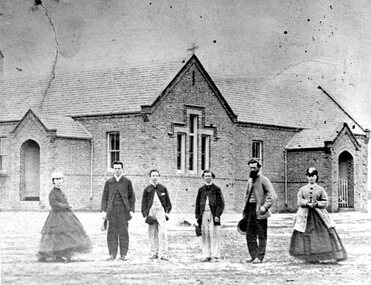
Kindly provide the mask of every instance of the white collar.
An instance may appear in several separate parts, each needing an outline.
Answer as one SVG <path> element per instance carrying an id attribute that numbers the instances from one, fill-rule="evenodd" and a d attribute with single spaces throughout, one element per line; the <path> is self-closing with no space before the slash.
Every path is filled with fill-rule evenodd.
<path id="1" fill-rule="evenodd" d="M 115 178 L 117 182 L 120 180 L 123 175 L 118 176 L 118 177 L 114 175 Z"/>

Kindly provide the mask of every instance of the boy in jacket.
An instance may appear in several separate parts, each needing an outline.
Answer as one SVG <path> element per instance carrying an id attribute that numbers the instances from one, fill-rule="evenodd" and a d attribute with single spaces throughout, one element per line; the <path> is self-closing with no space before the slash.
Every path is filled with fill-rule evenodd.
<path id="1" fill-rule="evenodd" d="M 212 179 L 216 177 L 210 170 L 205 170 L 202 174 L 205 184 L 198 191 L 196 202 L 196 209 L 195 214 L 198 224 L 201 228 L 202 232 L 202 241 L 203 261 L 205 262 L 210 261 L 215 262 L 220 259 L 220 228 L 221 222 L 220 218 L 225 206 L 223 195 L 221 189 L 212 182 Z"/>
<path id="2" fill-rule="evenodd" d="M 169 219 L 168 216 L 172 208 L 169 194 L 165 186 L 159 183 L 158 180 L 160 175 L 158 170 L 152 169 L 149 174 L 152 183 L 146 187 L 143 192 L 141 212 L 143 216 L 148 224 L 148 232 L 151 250 L 151 255 L 150 259 L 157 259 L 168 261 L 168 248 L 166 228 L 166 221 Z"/>

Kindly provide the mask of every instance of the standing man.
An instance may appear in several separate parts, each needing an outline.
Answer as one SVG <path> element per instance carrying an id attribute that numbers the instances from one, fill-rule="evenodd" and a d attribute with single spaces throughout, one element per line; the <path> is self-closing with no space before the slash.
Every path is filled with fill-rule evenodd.
<path id="1" fill-rule="evenodd" d="M 168 248 L 166 228 L 166 222 L 169 218 L 168 217 L 172 207 L 168 191 L 162 184 L 158 183 L 158 180 L 160 175 L 158 170 L 152 169 L 149 174 L 152 183 L 146 187 L 143 192 L 141 211 L 148 224 L 148 231 L 151 250 L 151 255 L 150 259 L 158 259 L 168 261 Z M 152 218 L 152 222 L 148 220 Z"/>
<path id="2" fill-rule="evenodd" d="M 256 159 L 251 159 L 248 163 L 250 170 L 250 177 L 248 181 L 247 190 L 245 200 L 245 207 L 242 215 L 247 219 L 247 226 L 246 237 L 248 250 L 251 257 L 252 258 L 245 261 L 247 262 L 251 262 L 255 264 L 262 263 L 265 255 L 267 236 L 267 225 L 268 227 L 267 219 L 271 216 L 270 209 L 276 199 L 276 193 L 270 180 L 260 173 L 261 164 Z"/>
<path id="3" fill-rule="evenodd" d="M 104 187 L 101 206 L 102 218 L 108 220 L 107 242 L 109 251 L 109 256 L 108 260 L 115 260 L 118 250 L 118 245 L 120 248 L 120 259 L 125 261 L 128 249 L 129 242 L 128 227 L 128 221 L 132 218 L 131 214 L 134 213 L 135 207 L 135 195 L 133 190 L 132 183 L 130 180 L 123 176 L 123 163 L 119 161 L 115 161 L 113 164 L 114 176 L 107 180 Z"/>
<path id="4" fill-rule="evenodd" d="M 204 170 L 202 174 L 205 184 L 198 190 L 198 194 L 196 200 L 195 216 L 198 224 L 201 228 L 202 232 L 202 243 L 203 261 L 206 262 L 210 261 L 215 262 L 220 259 L 220 234 L 221 216 L 224 210 L 225 205 L 222 190 L 211 181 L 216 177 L 210 170 Z"/>

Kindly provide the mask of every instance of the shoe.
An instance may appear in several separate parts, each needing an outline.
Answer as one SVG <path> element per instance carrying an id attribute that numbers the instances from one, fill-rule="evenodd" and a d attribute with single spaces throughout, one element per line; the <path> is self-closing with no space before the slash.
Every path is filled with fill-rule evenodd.
<path id="1" fill-rule="evenodd" d="M 314 260 L 310 261 L 309 261 L 306 263 L 313 264 L 320 264 L 320 261 Z"/>
<path id="2" fill-rule="evenodd" d="M 46 257 L 40 257 L 39 259 L 38 257 L 38 262 L 47 262 L 47 261 Z"/>
<path id="3" fill-rule="evenodd" d="M 107 257 L 107 261 L 110 261 L 115 260 L 116 257 L 112 255 L 110 255 L 108 259 Z"/>
<path id="4" fill-rule="evenodd" d="M 169 261 L 169 259 L 165 256 L 163 256 L 158 259 L 165 261 Z"/>
<path id="5" fill-rule="evenodd" d="M 258 258 L 255 259 L 251 262 L 254 264 L 258 264 L 263 262 L 263 260 Z"/>
<path id="6" fill-rule="evenodd" d="M 201 260 L 203 262 L 209 262 L 212 260 L 210 259 L 212 258 L 208 257 Z"/>
<path id="7" fill-rule="evenodd" d="M 60 262 L 65 262 L 65 259 L 59 256 L 58 255 L 55 259 L 55 261 Z"/>
<path id="8" fill-rule="evenodd" d="M 157 259 L 158 257 L 158 255 L 156 254 L 154 255 L 153 255 L 148 259 Z"/>
<path id="9" fill-rule="evenodd" d="M 245 259 L 245 262 L 248 263 L 253 263 L 255 259 L 256 258 L 252 258 L 250 259 Z"/>
<path id="10" fill-rule="evenodd" d="M 71 258 L 72 258 L 71 254 L 70 254 L 66 256 L 65 259 L 65 263 L 67 263 L 71 262 Z"/>
<path id="11" fill-rule="evenodd" d="M 124 255 L 122 255 L 119 259 L 123 261 L 127 261 L 127 257 Z"/>

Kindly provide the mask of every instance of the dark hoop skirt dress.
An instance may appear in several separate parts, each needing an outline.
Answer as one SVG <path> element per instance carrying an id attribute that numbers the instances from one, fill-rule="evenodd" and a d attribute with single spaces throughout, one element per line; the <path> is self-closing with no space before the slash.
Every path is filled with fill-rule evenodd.
<path id="1" fill-rule="evenodd" d="M 49 194 L 49 201 L 52 208 L 41 232 L 42 236 L 40 244 L 39 255 L 46 258 L 55 257 L 65 257 L 70 258 L 73 253 L 88 253 L 91 249 L 91 242 L 84 230 L 82 225 L 69 206 L 65 194 L 58 188 L 54 187 Z"/>
<path id="2" fill-rule="evenodd" d="M 335 229 L 334 225 L 335 225 L 328 213 L 325 209 L 328 204 L 328 198 L 327 194 L 323 188 L 317 184 L 308 184 L 300 189 L 298 193 L 297 198 L 299 209 L 295 221 L 293 233 L 291 237 L 289 253 L 290 255 L 302 260 L 310 262 L 321 261 L 341 261 L 347 259 L 347 253 Z M 307 202 L 314 202 L 316 205 L 314 209 L 307 206 Z"/>
<path id="3" fill-rule="evenodd" d="M 331 260 L 340 261 L 347 259 L 347 255 L 344 247 L 334 227 L 328 228 L 315 209 L 310 208 L 308 211 L 307 226 L 304 233 L 294 230 L 291 239 L 289 254 L 299 259 L 311 262 L 316 261 L 327 261 Z"/>

